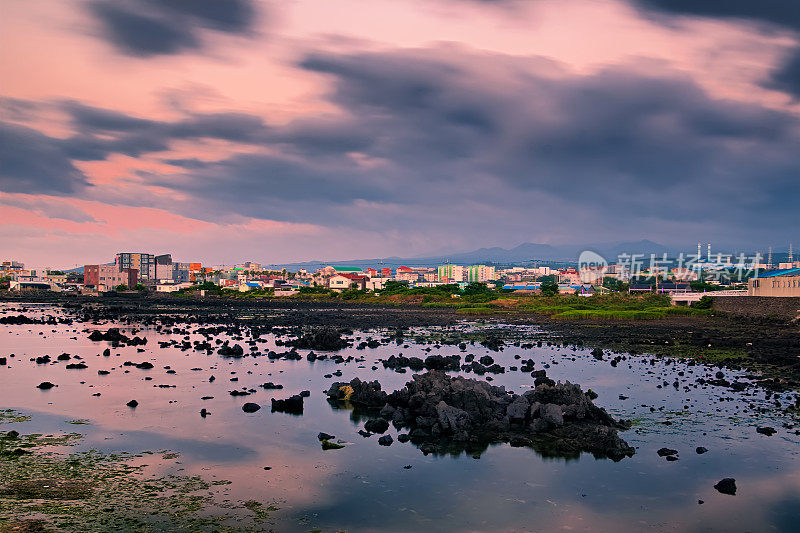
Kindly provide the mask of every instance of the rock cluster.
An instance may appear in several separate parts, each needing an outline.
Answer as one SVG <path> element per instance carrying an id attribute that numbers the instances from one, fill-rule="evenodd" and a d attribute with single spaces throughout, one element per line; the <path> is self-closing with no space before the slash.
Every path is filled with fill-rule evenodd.
<path id="1" fill-rule="evenodd" d="M 105 333 L 95 329 L 89 336 L 89 339 L 96 342 L 103 341 L 108 341 L 115 347 L 125 345 L 133 346 L 146 345 L 147 341 L 146 337 L 141 337 L 135 336 L 130 338 L 120 332 L 119 328 L 109 328 Z"/>
<path id="2" fill-rule="evenodd" d="M 349 342 L 342 338 L 341 334 L 336 330 L 332 328 L 322 328 L 305 334 L 293 341 L 287 341 L 284 345 L 304 349 L 308 349 L 326 351 L 335 351 L 350 346 Z"/>
<path id="3" fill-rule="evenodd" d="M 619 437 L 617 430 L 629 427 L 628 423 L 615 421 L 605 410 L 594 405 L 589 397 L 579 386 L 568 382 L 552 385 L 544 383 L 521 395 L 510 393 L 503 387 L 493 386 L 486 382 L 459 376 L 453 377 L 437 370 L 418 374 L 401 389 L 386 396 L 377 382 L 365 382 L 355 379 L 349 383 L 335 383 L 327 393 L 331 400 L 349 400 L 364 407 L 380 409 L 380 417 L 391 421 L 396 428 L 408 430 L 410 440 L 426 453 L 458 453 L 471 450 L 480 450 L 494 442 L 508 442 L 515 446 L 529 446 L 546 455 L 572 457 L 588 452 L 599 458 L 610 458 L 617 461 L 634 454 L 635 450 Z M 370 420 L 368 431 L 379 429 L 374 420 Z"/>

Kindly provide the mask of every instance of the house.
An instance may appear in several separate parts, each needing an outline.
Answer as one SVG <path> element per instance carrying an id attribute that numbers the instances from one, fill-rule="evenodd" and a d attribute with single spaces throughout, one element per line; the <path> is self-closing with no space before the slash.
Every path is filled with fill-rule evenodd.
<path id="1" fill-rule="evenodd" d="M 413 269 L 406 266 L 401 266 L 396 270 L 395 279 L 397 281 L 407 281 L 411 283 L 417 282 L 419 278 L 418 272 Z"/>
<path id="2" fill-rule="evenodd" d="M 160 283 L 155 285 L 156 292 L 168 293 L 180 291 L 182 289 L 188 288 L 193 286 L 193 284 L 188 282 L 174 283 L 168 283 Z"/>
<path id="3" fill-rule="evenodd" d="M 366 289 L 373 291 L 379 291 L 384 289 L 386 282 L 390 280 L 390 277 L 370 277 L 366 284 Z"/>
<path id="4" fill-rule="evenodd" d="M 791 268 L 771 271 L 761 274 L 756 278 L 751 278 L 748 283 L 748 296 L 790 297 L 800 297 L 800 268 Z"/>
<path id="5" fill-rule="evenodd" d="M 595 295 L 595 288 L 589 283 L 584 283 L 579 286 L 576 293 L 580 296 L 589 297 Z"/>
<path id="6" fill-rule="evenodd" d="M 332 276 L 340 274 L 363 274 L 362 270 L 356 267 L 342 266 L 327 266 L 318 270 L 318 274 L 325 276 Z"/>
<path id="7" fill-rule="evenodd" d="M 255 282 L 245 282 L 238 284 L 238 292 L 247 292 L 251 290 L 259 290 L 265 287 L 265 283 L 259 282 L 253 281 Z"/>
<path id="8" fill-rule="evenodd" d="M 138 282 L 138 269 L 134 268 L 123 268 L 116 264 L 109 265 L 84 265 L 84 286 L 95 289 L 101 292 L 110 291 L 120 285 L 126 285 L 130 288 L 135 287 Z"/>
<path id="9" fill-rule="evenodd" d="M 368 279 L 369 280 L 368 276 L 349 273 L 337 274 L 327 279 L 327 286 L 329 289 L 341 292 L 341 291 L 353 288 L 360 290 L 365 290 Z"/>

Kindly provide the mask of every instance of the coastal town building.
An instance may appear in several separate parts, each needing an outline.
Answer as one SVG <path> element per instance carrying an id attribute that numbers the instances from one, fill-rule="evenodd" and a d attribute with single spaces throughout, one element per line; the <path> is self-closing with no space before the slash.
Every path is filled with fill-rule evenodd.
<path id="1" fill-rule="evenodd" d="M 112 265 L 84 265 L 84 286 L 101 292 L 105 292 L 110 291 L 123 284 L 129 288 L 135 287 L 138 282 L 138 273 L 137 269 L 131 268 L 125 268 L 120 270 L 116 264 Z"/>
<path id="2" fill-rule="evenodd" d="M 120 271 L 127 268 L 137 269 L 140 280 L 148 280 L 155 279 L 155 255 L 148 253 L 136 252 L 138 253 L 128 252 L 122 252 L 115 255 L 115 263 Z"/>
<path id="3" fill-rule="evenodd" d="M 442 265 L 437 268 L 438 279 L 439 281 L 454 282 L 459 282 L 464 281 L 464 267 L 459 265 L 449 264 Z"/>
<path id="4" fill-rule="evenodd" d="M 748 296 L 790 297 L 800 297 L 800 267 L 797 268 L 785 269 L 766 272 L 761 274 L 756 278 L 751 278 L 748 283 Z"/>

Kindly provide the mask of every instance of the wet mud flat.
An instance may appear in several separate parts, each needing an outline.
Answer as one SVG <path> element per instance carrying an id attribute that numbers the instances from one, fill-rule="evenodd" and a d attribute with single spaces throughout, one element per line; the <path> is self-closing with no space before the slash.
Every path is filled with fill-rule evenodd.
<path id="1" fill-rule="evenodd" d="M 789 389 L 800 389 L 800 322 L 776 318 L 735 316 L 718 313 L 708 317 L 687 317 L 677 316 L 666 319 L 642 321 L 587 320 L 568 321 L 539 318 L 535 322 L 565 343 L 604 348 L 617 352 L 636 353 L 647 353 L 670 357 L 691 357 L 710 364 L 718 364 L 732 368 L 757 368 L 776 380 L 774 386 Z M 511 319 L 523 323 L 533 323 L 528 319 Z"/>
<path id="2" fill-rule="evenodd" d="M 639 531 L 644 527 L 714 531 L 763 530 L 789 531 L 800 517 L 797 408 L 800 397 L 785 381 L 779 389 L 766 375 L 696 358 L 686 350 L 655 357 L 644 350 L 602 347 L 597 324 L 580 324 L 574 336 L 533 316 L 471 321 L 447 311 L 303 303 L 298 309 L 237 302 L 124 302 L 91 299 L 58 303 L 8 302 L 0 310 L 0 334 L 4 340 L 0 378 L 6 391 L 0 434 L 4 444 L 0 485 L 0 520 L 70 530 L 83 513 L 92 514 L 89 530 L 100 531 L 138 519 L 139 529 L 264 530 L 510 530 L 551 529 Z M 152 483 L 150 496 L 180 494 L 168 507 L 120 501 L 118 506 L 96 507 L 97 494 L 113 502 L 115 486 L 100 483 L 92 462 L 82 462 L 81 455 L 91 453 L 123 483 Z M 50 434 L 53 446 L 22 446 Z M 642 344 L 654 330 L 642 329 Z M 397 310 L 385 323 L 379 317 Z M 324 315 L 304 322 L 300 316 Z"/>

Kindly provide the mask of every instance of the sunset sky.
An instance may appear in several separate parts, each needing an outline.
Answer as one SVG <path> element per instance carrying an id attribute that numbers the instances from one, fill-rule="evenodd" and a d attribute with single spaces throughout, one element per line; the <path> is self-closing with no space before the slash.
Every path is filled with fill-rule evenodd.
<path id="1" fill-rule="evenodd" d="M 425 254 L 529 243 L 569 244 L 649 239 L 669 245 L 691 245 L 699 240 L 725 246 L 786 247 L 800 227 L 800 3 L 796 0 L 227 0 L 0 0 L 0 256 L 34 265 L 64 267 L 110 261 L 118 250 L 172 253 L 176 260 L 218 264 L 251 260 L 269 263 Z"/>

